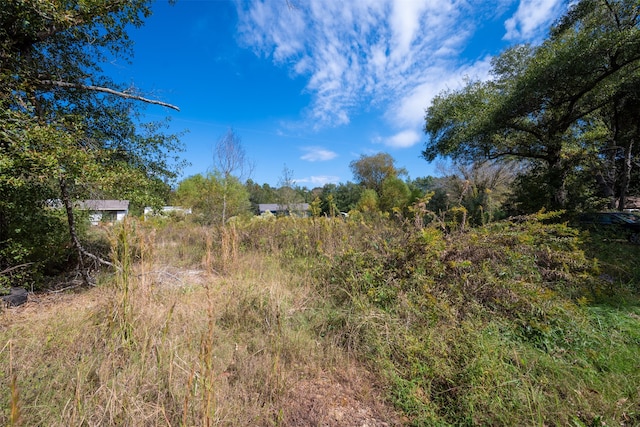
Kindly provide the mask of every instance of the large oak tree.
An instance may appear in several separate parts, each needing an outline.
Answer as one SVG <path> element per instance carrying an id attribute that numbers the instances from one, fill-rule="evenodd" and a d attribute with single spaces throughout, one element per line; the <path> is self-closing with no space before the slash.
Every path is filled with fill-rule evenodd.
<path id="1" fill-rule="evenodd" d="M 540 188 L 548 197 L 541 203 L 547 208 L 565 208 L 568 202 L 567 181 L 571 175 L 590 167 L 596 176 L 614 165 L 607 164 L 608 153 L 625 151 L 626 167 L 631 167 L 632 150 L 628 150 L 634 128 L 621 130 L 622 117 L 633 117 L 637 108 L 637 99 L 630 90 L 639 82 L 640 50 L 639 6 L 636 0 L 583 0 L 574 5 L 569 11 L 551 30 L 549 38 L 538 47 L 516 46 L 509 49 L 494 60 L 492 66 L 493 79 L 485 82 L 469 82 L 462 90 L 446 92 L 435 98 L 426 115 L 425 130 L 429 138 L 423 153 L 424 158 L 430 161 L 440 156 L 462 161 L 489 159 L 519 159 L 529 163 L 533 171 L 543 177 Z M 626 183 L 620 181 L 617 197 L 624 196 Z M 620 177 L 629 176 L 626 170 Z"/>

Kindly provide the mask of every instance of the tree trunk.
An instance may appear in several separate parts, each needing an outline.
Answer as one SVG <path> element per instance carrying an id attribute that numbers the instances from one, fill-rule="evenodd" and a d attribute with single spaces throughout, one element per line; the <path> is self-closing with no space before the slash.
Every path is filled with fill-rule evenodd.
<path id="1" fill-rule="evenodd" d="M 71 242 L 77 253 L 78 259 L 78 266 L 79 270 L 86 285 L 90 284 L 90 278 L 87 270 L 85 267 L 82 247 L 77 236 L 76 226 L 72 203 L 65 178 L 61 178 L 59 182 L 61 197 L 66 213 Z"/>
<path id="2" fill-rule="evenodd" d="M 622 211 L 626 208 L 626 201 L 631 178 L 632 160 L 632 155 L 634 143 L 633 138 L 625 148 L 624 155 L 623 170 L 621 182 L 620 187 L 620 194 L 618 206 L 618 209 Z"/>
<path id="3" fill-rule="evenodd" d="M 601 196 L 607 199 L 607 205 L 609 209 L 615 209 L 617 205 L 616 189 L 617 185 L 617 166 L 616 157 L 621 147 L 617 146 L 615 140 L 611 140 L 606 144 L 609 145 L 605 149 L 601 168 L 596 173 L 595 177 Z"/>
<path id="4" fill-rule="evenodd" d="M 610 180 L 606 179 L 602 171 L 598 171 L 595 176 L 596 182 L 598 186 L 603 197 L 605 197 L 608 201 L 608 207 L 613 210 L 616 206 L 616 202 L 615 191 L 613 186 L 610 182 Z"/>
<path id="5" fill-rule="evenodd" d="M 222 226 L 224 226 L 226 222 L 227 200 L 228 183 L 229 175 L 225 174 L 224 178 L 223 189 L 223 197 L 222 218 Z"/>
<path id="6" fill-rule="evenodd" d="M 77 233 L 75 218 L 72 201 L 69 192 L 65 178 L 60 178 L 59 183 L 62 201 L 66 212 L 67 219 L 71 242 L 78 255 L 78 267 L 85 283 L 90 286 L 91 282 L 89 274 L 89 269 L 85 266 L 84 259 L 85 256 L 93 260 L 98 263 L 104 264 L 115 268 L 115 265 L 85 250 L 80 242 Z"/>
<path id="7" fill-rule="evenodd" d="M 567 202 L 566 180 L 568 172 L 567 167 L 561 159 L 559 152 L 556 154 L 549 156 L 549 183 L 551 191 L 550 209 L 553 210 L 566 208 Z"/>

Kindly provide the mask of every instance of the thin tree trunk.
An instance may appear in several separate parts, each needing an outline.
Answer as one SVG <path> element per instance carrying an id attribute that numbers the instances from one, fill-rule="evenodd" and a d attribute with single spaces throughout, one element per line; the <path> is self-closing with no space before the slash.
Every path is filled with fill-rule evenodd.
<path id="1" fill-rule="evenodd" d="M 602 166 L 596 173 L 595 179 L 602 197 L 607 198 L 607 204 L 609 209 L 615 209 L 617 205 L 616 189 L 617 183 L 616 174 L 617 176 L 617 168 L 616 157 L 621 147 L 618 147 L 613 140 L 608 142 L 609 147 L 605 151 L 603 158 Z"/>
<path id="2" fill-rule="evenodd" d="M 624 156 L 623 171 L 620 190 L 620 194 L 618 207 L 622 212 L 626 207 L 626 201 L 631 178 L 632 160 L 632 155 L 634 143 L 633 138 L 625 148 Z"/>
<path id="3" fill-rule="evenodd" d="M 550 156 L 549 165 L 549 181 L 552 195 L 551 205 L 551 209 L 564 209 L 567 203 L 566 178 L 568 173 L 566 165 L 561 161 L 559 151 L 557 155 Z"/>
<path id="4" fill-rule="evenodd" d="M 225 174 L 224 182 L 223 187 L 223 199 L 222 220 L 222 226 L 224 226 L 226 222 L 227 199 L 228 183 L 229 175 Z"/>
<path id="5" fill-rule="evenodd" d="M 87 269 L 84 262 L 85 256 L 99 263 L 113 267 L 116 267 L 111 263 L 85 250 L 82 245 L 78 237 L 77 232 L 74 212 L 72 203 L 65 177 L 59 180 L 62 202 L 65 207 L 71 242 L 77 253 L 78 257 L 78 267 L 85 283 L 88 285 L 92 284 L 90 279 L 88 267 Z"/>

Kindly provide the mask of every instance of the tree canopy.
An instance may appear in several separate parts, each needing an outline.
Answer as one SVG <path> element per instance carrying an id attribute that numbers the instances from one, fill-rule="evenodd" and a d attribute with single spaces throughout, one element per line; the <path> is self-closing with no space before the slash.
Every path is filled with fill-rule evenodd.
<path id="1" fill-rule="evenodd" d="M 194 209 L 193 213 L 197 221 L 206 225 L 219 224 L 224 224 L 228 218 L 248 212 L 250 208 L 249 193 L 246 187 L 234 176 L 224 176 L 218 172 L 205 175 L 199 174 L 186 178 L 180 182 L 174 195 L 174 200 L 177 204 Z"/>
<path id="2" fill-rule="evenodd" d="M 567 183 L 571 175 L 588 168 L 597 176 L 606 171 L 613 172 L 614 185 L 610 173 L 608 187 L 617 187 L 617 197 L 624 196 L 628 184 L 619 179 L 628 175 L 634 142 L 637 138 L 637 126 L 622 117 L 634 117 L 638 102 L 635 90 L 639 81 L 640 48 L 639 5 L 635 0 L 584 0 L 575 4 L 553 27 L 547 40 L 539 46 L 513 46 L 495 58 L 492 64 L 492 79 L 484 82 L 471 81 L 461 90 L 445 92 L 436 97 L 426 113 L 425 130 L 429 138 L 422 155 L 430 161 L 438 157 L 447 157 L 466 162 L 485 159 L 519 159 L 528 163 L 538 176 L 543 176 L 548 195 L 542 202 L 546 208 L 566 208 L 569 201 Z M 624 173 L 620 174 L 610 168 L 621 168 Z M 606 163 L 613 156 L 619 159 Z"/>
<path id="3" fill-rule="evenodd" d="M 404 169 L 395 168 L 395 159 L 387 153 L 378 153 L 374 155 L 361 155 L 359 159 L 352 161 L 349 165 L 356 181 L 367 189 L 373 189 L 379 194 L 382 188 L 382 184 L 385 179 L 402 175 L 407 173 Z"/>

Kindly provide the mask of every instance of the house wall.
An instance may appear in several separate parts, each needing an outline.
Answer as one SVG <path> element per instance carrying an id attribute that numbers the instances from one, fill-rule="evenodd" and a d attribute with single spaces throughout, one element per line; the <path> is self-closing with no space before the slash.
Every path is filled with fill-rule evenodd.
<path id="1" fill-rule="evenodd" d="M 116 221 L 123 221 L 127 214 L 127 211 L 94 211 L 89 214 L 89 219 L 92 225 L 97 225 L 101 222 L 107 222 L 115 220 Z"/>

